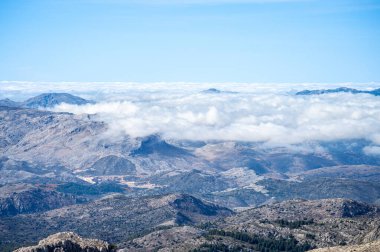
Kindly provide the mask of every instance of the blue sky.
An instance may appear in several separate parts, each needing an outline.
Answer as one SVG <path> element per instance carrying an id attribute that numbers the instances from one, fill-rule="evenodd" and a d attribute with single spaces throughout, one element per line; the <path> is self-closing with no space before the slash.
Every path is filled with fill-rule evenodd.
<path id="1" fill-rule="evenodd" d="M 128 81 L 145 82 L 160 81 L 173 82 L 177 81 L 194 82 L 363 82 L 380 81 L 380 0 L 226 0 L 107 0 L 0 0 L 0 80 L 57 81 Z"/>

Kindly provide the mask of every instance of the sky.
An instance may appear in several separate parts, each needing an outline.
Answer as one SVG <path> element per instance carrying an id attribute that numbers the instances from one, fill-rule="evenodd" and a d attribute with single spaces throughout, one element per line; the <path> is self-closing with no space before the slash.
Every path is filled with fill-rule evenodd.
<path id="1" fill-rule="evenodd" d="M 331 83 L 344 82 L 380 82 L 380 0 L 181 0 L 0 0 L 0 80 L 25 81 L 80 81 L 183 82 L 315 82 Z"/>

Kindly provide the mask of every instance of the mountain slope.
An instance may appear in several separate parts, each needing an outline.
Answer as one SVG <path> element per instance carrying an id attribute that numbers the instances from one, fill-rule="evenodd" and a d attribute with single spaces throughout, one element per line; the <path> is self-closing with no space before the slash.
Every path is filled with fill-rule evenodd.
<path id="1" fill-rule="evenodd" d="M 174 194 L 163 196 L 142 197 L 130 198 L 120 194 L 116 194 L 85 204 L 69 206 L 42 213 L 0 218 L 0 232 L 1 242 L 7 241 L 15 246 L 22 245 L 35 241 L 54 233 L 70 230 L 87 237 L 92 237 L 102 239 L 107 238 L 107 242 L 118 243 L 125 241 L 130 237 L 145 233 L 162 226 L 175 226 L 185 224 L 193 225 L 202 222 L 210 221 L 223 217 L 231 215 L 233 211 L 210 203 L 204 202 L 189 195 L 181 194 Z M 22 233 L 22 237 L 17 236 Z"/>
<path id="2" fill-rule="evenodd" d="M 74 196 L 61 193 L 45 188 L 38 188 L 38 187 L 25 184 L 18 184 L 16 185 L 8 185 L 0 187 L 0 216 L 10 216 L 20 214 L 38 212 L 45 211 L 69 205 L 72 205 L 79 202 Z"/>
<path id="3" fill-rule="evenodd" d="M 21 103 L 13 101 L 7 98 L 5 99 L 0 100 L 0 106 L 9 107 L 17 107 L 21 106 Z"/>
<path id="4" fill-rule="evenodd" d="M 380 241 L 375 241 L 373 242 L 356 245 L 346 246 L 340 246 L 324 248 L 314 249 L 316 250 L 312 250 L 309 252 L 379 252 L 380 250 Z"/>
<path id="5" fill-rule="evenodd" d="M 165 140 L 161 139 L 161 137 L 157 135 L 152 135 L 145 138 L 141 141 L 141 143 L 140 147 L 135 150 L 134 150 L 130 153 L 134 156 L 141 156 L 153 154 L 158 154 L 171 157 L 175 157 L 181 155 L 190 155 L 190 153 L 183 149 L 167 143 Z"/>
<path id="6" fill-rule="evenodd" d="M 163 230 L 157 230 L 129 241 L 121 245 L 124 251 L 144 251 L 148 250 L 167 251 L 191 251 L 195 249 L 199 251 L 242 251 L 307 251 L 314 247 L 336 246 L 340 244 L 354 244 L 378 240 L 380 236 L 379 223 L 380 212 L 377 207 L 354 201 L 342 199 L 330 199 L 313 201 L 295 200 L 271 204 L 237 213 L 234 215 L 195 227 L 175 227 Z"/>

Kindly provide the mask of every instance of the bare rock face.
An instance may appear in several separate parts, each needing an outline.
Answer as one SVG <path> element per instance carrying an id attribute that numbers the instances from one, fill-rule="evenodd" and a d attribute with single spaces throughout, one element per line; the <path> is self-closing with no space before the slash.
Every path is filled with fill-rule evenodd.
<path id="1" fill-rule="evenodd" d="M 100 240 L 94 239 L 87 239 L 81 237 L 75 233 L 71 232 L 62 232 L 51 235 L 40 241 L 37 246 L 23 247 L 18 249 L 13 252 L 80 252 L 84 251 L 89 252 L 109 252 L 114 250 L 111 245 L 106 242 Z"/>

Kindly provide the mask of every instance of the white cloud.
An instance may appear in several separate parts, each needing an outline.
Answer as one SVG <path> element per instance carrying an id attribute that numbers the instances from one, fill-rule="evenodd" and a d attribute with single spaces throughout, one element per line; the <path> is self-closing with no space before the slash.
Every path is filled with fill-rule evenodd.
<path id="1" fill-rule="evenodd" d="M 211 94 L 199 92 L 211 85 L 184 85 L 183 89 L 174 88 L 161 83 L 160 88 L 154 85 L 125 93 L 126 90 L 108 94 L 108 101 L 92 105 L 78 106 L 63 104 L 55 108 L 56 111 L 69 111 L 77 114 L 86 113 L 97 114 L 96 118 L 106 122 L 110 125 L 110 131 L 116 134 L 124 133 L 136 137 L 144 136 L 155 133 L 160 133 L 165 137 L 175 139 L 214 140 L 262 141 L 274 144 L 290 144 L 318 140 L 337 140 L 361 138 L 369 140 L 376 144 L 380 142 L 380 98 L 365 94 L 334 94 L 319 96 L 296 96 L 288 93 L 286 88 L 274 88 L 274 86 L 256 85 L 257 89 L 242 84 L 226 85 L 215 85 L 211 86 L 224 90 L 239 91 L 239 93 L 229 93 Z M 115 99 L 120 100 L 124 93 L 125 101 L 111 101 Z"/>
<path id="2" fill-rule="evenodd" d="M 380 146 L 368 146 L 363 149 L 365 154 L 370 155 L 380 155 Z"/>
<path id="3" fill-rule="evenodd" d="M 373 145 L 380 146 L 380 97 L 363 94 L 335 94 L 316 96 L 294 96 L 295 91 L 306 89 L 331 88 L 346 86 L 361 89 L 372 89 L 378 87 L 378 83 L 362 84 L 343 83 L 337 84 L 313 84 L 307 83 L 303 84 L 208 83 L 56 83 L 11 82 L 2 81 L 0 85 L 0 98 L 14 98 L 19 101 L 44 92 L 66 92 L 97 100 L 97 104 L 78 106 L 63 104 L 55 108 L 55 111 L 66 111 L 78 114 L 88 113 L 97 114 L 95 118 L 107 122 L 110 129 L 109 134 L 126 134 L 136 137 L 159 133 L 168 138 L 177 139 L 263 141 L 272 144 L 289 144 L 317 140 L 366 139 L 372 141 Z M 237 93 L 208 94 L 200 92 L 210 88 L 216 88 L 223 91 L 233 91 Z M 377 149 L 367 149 L 368 153 Z"/>

